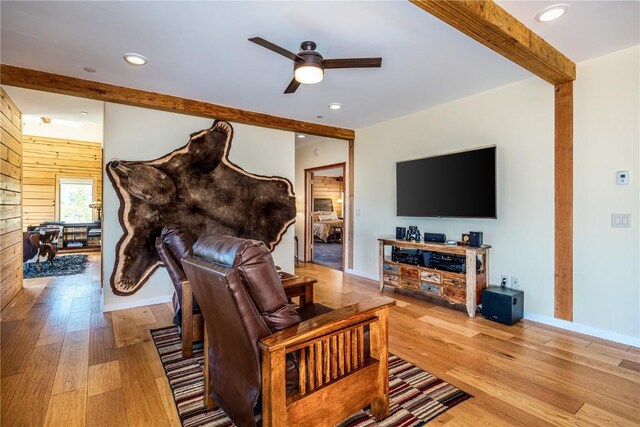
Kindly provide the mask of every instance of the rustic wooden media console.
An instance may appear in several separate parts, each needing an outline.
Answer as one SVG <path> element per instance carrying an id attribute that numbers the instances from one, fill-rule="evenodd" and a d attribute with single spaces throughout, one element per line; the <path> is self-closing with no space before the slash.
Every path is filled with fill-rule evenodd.
<path id="1" fill-rule="evenodd" d="M 426 242 L 422 243 L 403 240 L 379 238 L 379 262 L 380 292 L 386 285 L 418 292 L 433 297 L 444 299 L 452 303 L 465 304 L 469 317 L 475 317 L 476 307 L 481 301 L 482 290 L 487 287 L 487 283 L 489 259 L 489 250 L 491 246 L 485 245 L 481 247 L 459 246 L 451 246 L 440 243 L 434 243 Z M 391 257 L 385 257 L 385 246 L 393 246 L 403 249 L 417 249 L 439 253 L 462 255 L 466 256 L 466 273 L 457 273 L 435 268 L 424 267 L 392 261 Z M 478 255 L 481 260 L 481 265 L 477 266 Z"/>

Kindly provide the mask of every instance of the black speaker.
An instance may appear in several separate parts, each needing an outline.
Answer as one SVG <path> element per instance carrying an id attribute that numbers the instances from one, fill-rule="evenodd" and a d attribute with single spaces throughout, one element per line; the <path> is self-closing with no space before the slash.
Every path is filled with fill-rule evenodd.
<path id="1" fill-rule="evenodd" d="M 522 291 L 499 287 L 489 287 L 484 290 L 482 294 L 482 313 L 485 318 L 508 325 L 512 325 L 523 318 L 524 304 L 524 295 Z"/>
<path id="2" fill-rule="evenodd" d="M 481 247 L 483 244 L 483 233 L 481 232 L 476 232 L 472 231 L 468 234 L 470 235 L 469 244 L 470 246 L 475 247 Z"/>
<path id="3" fill-rule="evenodd" d="M 396 239 L 404 239 L 406 235 L 406 228 L 404 227 L 396 227 Z"/>
<path id="4" fill-rule="evenodd" d="M 435 242 L 444 243 L 446 240 L 446 236 L 445 234 L 437 233 L 429 233 L 425 232 L 424 235 L 424 241 L 427 242 Z"/>

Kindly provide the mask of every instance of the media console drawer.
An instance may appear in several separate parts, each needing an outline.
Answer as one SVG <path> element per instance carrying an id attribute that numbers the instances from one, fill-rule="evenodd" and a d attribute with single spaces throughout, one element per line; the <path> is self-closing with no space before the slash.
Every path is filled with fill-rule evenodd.
<path id="1" fill-rule="evenodd" d="M 443 274 L 442 283 L 444 285 L 462 288 L 466 288 L 466 279 L 465 277 L 461 275 L 447 274 Z"/>
<path id="2" fill-rule="evenodd" d="M 384 274 L 383 279 L 385 284 L 393 286 L 399 286 L 400 284 L 400 280 L 399 276 L 387 274 Z"/>
<path id="3" fill-rule="evenodd" d="M 400 268 L 400 272 L 401 276 L 404 276 L 417 279 L 420 277 L 420 272 L 418 268 L 417 267 L 401 266 Z"/>
<path id="4" fill-rule="evenodd" d="M 440 284 L 441 282 L 441 275 L 439 272 L 428 270 L 422 270 L 420 273 L 420 279 L 423 281 L 435 283 Z"/>
<path id="5" fill-rule="evenodd" d="M 458 288 L 449 286 L 443 286 L 443 297 L 448 300 L 455 303 L 466 303 L 466 290 Z"/>
<path id="6" fill-rule="evenodd" d="M 420 284 L 419 280 L 410 278 L 402 277 L 401 276 L 400 283 L 403 288 L 414 289 L 412 290 L 417 290 L 420 288 Z"/>
<path id="7" fill-rule="evenodd" d="M 426 293 L 438 296 L 442 296 L 442 291 L 440 286 L 432 283 L 426 282 L 422 282 L 420 285 L 420 290 Z"/>
<path id="8" fill-rule="evenodd" d="M 400 274 L 400 270 L 398 265 L 385 262 L 383 266 L 383 269 L 384 273 Z"/>

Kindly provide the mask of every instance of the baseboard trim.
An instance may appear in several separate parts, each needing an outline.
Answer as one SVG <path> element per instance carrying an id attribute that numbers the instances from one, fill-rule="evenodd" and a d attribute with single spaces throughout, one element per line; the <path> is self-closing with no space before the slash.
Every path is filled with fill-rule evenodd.
<path id="1" fill-rule="evenodd" d="M 353 269 L 346 269 L 345 268 L 344 273 L 362 277 L 373 280 L 377 282 L 379 279 L 377 275 L 355 270 Z"/>
<path id="2" fill-rule="evenodd" d="M 172 300 L 172 295 L 164 295 L 161 296 L 139 300 L 134 300 L 125 302 L 121 302 L 108 304 L 103 304 L 103 312 L 107 312 L 126 309 L 149 305 L 159 304 L 173 301 Z"/>
<path id="3" fill-rule="evenodd" d="M 567 321 L 533 313 L 525 312 L 524 317 L 525 319 L 566 330 L 583 334 L 636 347 L 640 347 L 640 338 L 605 330 L 591 326 Z M 379 280 L 377 275 L 351 269 L 345 269 L 345 273 L 373 280 L 377 282 Z"/>
<path id="4" fill-rule="evenodd" d="M 554 318 L 533 313 L 524 312 L 524 317 L 525 319 L 571 331 L 603 339 L 637 347 L 640 347 L 640 338 L 605 330 L 592 326 L 576 323 Z"/>

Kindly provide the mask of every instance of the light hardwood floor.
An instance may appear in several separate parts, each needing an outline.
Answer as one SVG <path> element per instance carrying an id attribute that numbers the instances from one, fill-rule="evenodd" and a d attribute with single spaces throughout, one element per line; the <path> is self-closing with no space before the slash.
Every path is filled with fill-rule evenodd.
<path id="1" fill-rule="evenodd" d="M 464 426 L 542 426 L 547 425 L 640 426 L 640 349 L 568 332 L 527 321 L 508 327 L 480 318 L 469 319 L 464 311 L 389 290 L 384 293 L 397 299 L 398 305 L 392 309 L 390 319 L 390 351 L 476 396 L 436 419 L 429 425 Z M 93 254 L 91 266 L 85 275 L 27 280 L 26 286 L 1 314 L 1 426 L 144 426 L 179 425 L 170 390 L 149 333 L 150 329 L 172 324 L 172 309 L 169 303 L 107 313 L 100 311 L 99 256 Z M 298 273 L 317 277 L 319 281 L 315 290 L 315 300 L 336 307 L 378 295 L 376 282 L 310 264 L 298 269 Z"/>

